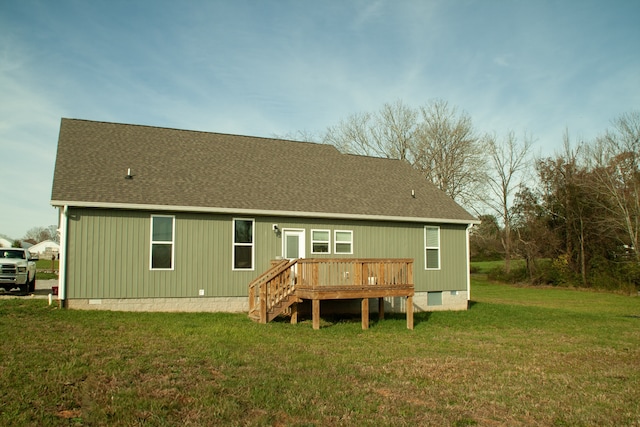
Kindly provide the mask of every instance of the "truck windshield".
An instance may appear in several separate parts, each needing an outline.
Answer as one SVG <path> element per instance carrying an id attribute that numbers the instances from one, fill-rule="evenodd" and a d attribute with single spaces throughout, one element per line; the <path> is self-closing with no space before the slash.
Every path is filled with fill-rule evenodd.
<path id="1" fill-rule="evenodd" d="M 25 253 L 24 251 L 14 250 L 0 249 L 0 258 L 26 259 L 25 258 Z"/>

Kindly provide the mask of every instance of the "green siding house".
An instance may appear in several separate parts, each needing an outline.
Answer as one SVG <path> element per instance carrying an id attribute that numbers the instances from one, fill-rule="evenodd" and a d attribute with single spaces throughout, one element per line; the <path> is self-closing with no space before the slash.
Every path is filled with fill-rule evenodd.
<path id="1" fill-rule="evenodd" d="M 470 294 L 468 230 L 478 221 L 403 161 L 342 154 L 330 145 L 254 137 L 62 118 L 53 182 L 51 205 L 59 208 L 61 237 L 59 297 L 68 308 L 164 311 L 248 311 L 248 284 L 271 267 L 273 260 L 297 258 L 400 258 L 413 260 L 414 310 L 419 311 L 466 309 Z M 390 310 L 403 311 L 403 299 L 389 298 L 384 302 Z"/>

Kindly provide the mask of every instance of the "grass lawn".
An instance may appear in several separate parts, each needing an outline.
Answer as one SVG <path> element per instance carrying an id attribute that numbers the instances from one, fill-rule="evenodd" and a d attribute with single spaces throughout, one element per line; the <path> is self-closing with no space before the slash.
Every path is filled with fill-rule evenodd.
<path id="1" fill-rule="evenodd" d="M 470 264 L 475 268 L 476 268 L 478 273 L 488 273 L 492 270 L 498 267 L 503 267 L 505 263 L 504 260 L 498 260 L 494 261 L 474 261 Z M 511 268 L 514 269 L 523 267 L 525 265 L 525 261 L 521 259 L 512 259 L 511 262 Z"/>
<path id="2" fill-rule="evenodd" d="M 491 284 L 478 277 L 472 285 L 473 304 L 467 312 L 442 312 L 415 314 L 416 330 L 407 331 L 404 315 L 378 322 L 373 315 L 370 330 L 362 331 L 359 319 L 323 322 L 321 330 L 313 331 L 309 320 L 294 326 L 281 321 L 260 326 L 241 314 L 179 314 L 66 311 L 47 306 L 47 301 L 24 298 L 0 300 L 0 425 L 150 425 L 315 426 L 418 425 L 555 425 L 559 426 L 606 425 L 640 426 L 640 297 L 557 289 L 540 289 Z"/>
<path id="3" fill-rule="evenodd" d="M 59 266 L 59 260 L 44 259 L 40 259 L 36 261 L 36 267 L 37 271 L 36 280 L 44 280 L 57 279 L 58 275 L 57 273 Z M 52 272 L 53 269 L 56 272 Z"/>

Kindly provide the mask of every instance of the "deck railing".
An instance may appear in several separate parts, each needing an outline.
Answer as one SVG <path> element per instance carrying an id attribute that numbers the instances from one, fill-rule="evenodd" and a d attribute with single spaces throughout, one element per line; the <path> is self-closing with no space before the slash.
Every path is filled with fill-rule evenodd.
<path id="1" fill-rule="evenodd" d="M 292 323 L 297 319 L 297 303 L 305 299 L 312 300 L 313 328 L 319 329 L 320 301 L 330 299 L 362 299 L 363 328 L 368 327 L 368 298 L 379 298 L 379 315 L 383 315 L 383 297 L 407 297 L 407 315 L 408 327 L 413 328 L 413 311 L 412 300 L 414 287 L 413 280 L 413 259 L 315 259 L 280 260 L 272 262 L 272 267 L 249 284 L 249 316 L 260 323 L 266 323 L 291 307 Z"/>
<path id="2" fill-rule="evenodd" d="M 293 273 L 293 268 L 298 260 L 292 261 L 286 259 L 273 262 L 271 268 L 252 281 L 249 286 L 249 315 L 262 323 L 268 322 L 268 313 L 273 312 L 274 307 L 293 294 L 295 287 L 295 277 Z"/>
<path id="3" fill-rule="evenodd" d="M 341 288 L 352 289 L 356 288 L 369 289 L 373 287 L 388 287 L 413 285 L 413 259 L 299 259 L 297 265 L 298 289 L 327 290 Z"/>

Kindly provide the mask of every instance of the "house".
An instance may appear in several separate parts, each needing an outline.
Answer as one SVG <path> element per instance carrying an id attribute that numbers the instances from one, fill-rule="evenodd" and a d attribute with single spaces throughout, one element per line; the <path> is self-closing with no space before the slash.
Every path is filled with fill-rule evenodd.
<path id="1" fill-rule="evenodd" d="M 12 246 L 12 242 L 4 238 L 0 238 L 0 248 L 9 248 Z"/>
<path id="2" fill-rule="evenodd" d="M 68 308 L 165 311 L 214 311 L 245 312 L 249 310 L 248 285 L 280 259 L 407 259 L 411 261 L 413 306 L 418 311 L 466 309 L 470 295 L 468 229 L 478 221 L 403 161 L 343 154 L 330 145 L 274 139 L 62 118 L 54 174 L 51 204 L 60 209 L 60 297 Z M 390 297 L 383 301 L 388 310 L 405 311 L 402 299 Z M 369 274 L 368 281 L 377 280 Z"/>
<path id="3" fill-rule="evenodd" d="M 49 259 L 53 256 L 57 257 L 59 250 L 60 245 L 58 243 L 51 240 L 47 240 L 40 242 L 33 245 L 28 248 L 30 253 L 39 255 L 40 259 Z"/>

